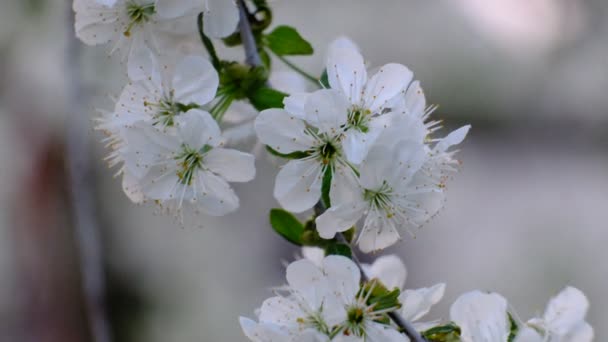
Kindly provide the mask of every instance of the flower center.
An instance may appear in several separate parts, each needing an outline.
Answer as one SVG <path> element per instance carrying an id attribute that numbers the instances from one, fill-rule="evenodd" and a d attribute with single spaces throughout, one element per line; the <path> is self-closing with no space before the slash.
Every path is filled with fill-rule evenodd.
<path id="1" fill-rule="evenodd" d="M 326 141 L 326 142 L 318 147 L 318 152 L 321 157 L 322 161 L 325 165 L 329 164 L 335 156 L 338 151 L 338 150 L 331 141 Z"/>
<path id="2" fill-rule="evenodd" d="M 361 337 L 365 336 L 364 322 L 365 322 L 367 314 L 366 312 L 366 308 L 358 305 L 354 305 L 347 309 L 347 320 L 346 325 L 347 329 L 346 333 L 356 335 L 354 336 Z"/>
<path id="3" fill-rule="evenodd" d="M 203 146 L 200 150 L 195 150 L 184 144 L 182 145 L 182 149 L 181 153 L 177 155 L 174 159 L 178 162 L 178 169 L 176 173 L 179 179 L 181 184 L 190 186 L 192 184 L 192 180 L 196 171 L 202 168 L 203 164 L 203 157 L 205 153 L 212 149 L 212 147 L 208 145 Z"/>
<path id="4" fill-rule="evenodd" d="M 123 34 L 127 37 L 131 36 L 131 31 L 134 26 L 140 24 L 150 21 L 151 16 L 155 14 L 155 7 L 154 3 L 150 3 L 141 5 L 133 1 L 129 1 L 127 4 L 127 14 L 130 20 L 130 21 Z"/>
<path id="5" fill-rule="evenodd" d="M 185 104 L 173 101 L 173 93 L 156 103 L 144 102 L 144 106 L 154 109 L 153 120 L 154 125 L 159 124 L 166 126 L 174 126 L 175 123 L 174 118 L 180 114 L 188 111 L 191 109 L 200 108 L 200 106 L 193 103 L 189 104 Z"/>
<path id="6" fill-rule="evenodd" d="M 389 219 L 393 214 L 391 213 L 392 207 L 391 202 L 391 198 L 392 190 L 385 180 L 381 187 L 375 190 L 371 190 L 367 189 L 364 190 L 364 199 L 371 204 L 372 208 L 381 209 L 387 212 Z"/>
<path id="7" fill-rule="evenodd" d="M 350 110 L 348 114 L 348 127 L 353 128 L 361 132 L 366 133 L 369 131 L 369 126 L 368 126 L 371 115 L 371 111 L 355 107 Z"/>

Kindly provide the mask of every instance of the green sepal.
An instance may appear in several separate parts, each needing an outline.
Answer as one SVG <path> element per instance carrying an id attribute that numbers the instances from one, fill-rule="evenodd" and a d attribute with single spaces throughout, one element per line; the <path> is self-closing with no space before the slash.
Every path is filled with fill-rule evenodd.
<path id="1" fill-rule="evenodd" d="M 367 304 L 370 305 L 374 305 L 374 311 L 382 310 L 387 309 L 399 309 L 401 305 L 398 300 L 398 298 L 401 292 L 397 287 L 392 290 L 387 289 L 385 285 L 380 282 L 379 280 L 375 278 L 364 284 L 361 290 L 363 296 L 367 296 L 368 292 L 371 290 Z"/>
<path id="2" fill-rule="evenodd" d="M 347 245 L 342 243 L 335 243 L 331 244 L 325 248 L 325 254 L 328 255 L 339 255 L 347 257 L 352 259 L 352 252 L 351 247 Z"/>
<path id="3" fill-rule="evenodd" d="M 275 156 L 287 159 L 301 159 L 309 156 L 310 155 L 306 152 L 302 151 L 298 151 L 286 154 L 283 154 L 275 150 L 269 146 L 266 146 L 266 150 L 271 154 Z"/>
<path id="4" fill-rule="evenodd" d="M 448 324 L 431 328 L 423 332 L 422 334 L 428 341 L 437 342 L 460 342 L 460 338 L 461 330 L 457 325 L 453 323 Z"/>
<path id="5" fill-rule="evenodd" d="M 304 231 L 304 227 L 300 221 L 294 216 L 290 213 L 282 209 L 275 208 L 270 210 L 270 223 L 273 229 L 280 235 L 288 241 L 298 246 L 302 246 L 302 240 Z"/>
<path id="6" fill-rule="evenodd" d="M 257 110 L 261 111 L 266 109 L 275 108 L 283 108 L 283 101 L 287 94 L 271 88 L 267 87 L 260 87 L 253 90 L 249 93 L 248 97 L 251 103 Z"/>
<path id="7" fill-rule="evenodd" d="M 290 55 L 312 55 L 314 52 L 312 45 L 301 36 L 294 27 L 286 26 L 278 26 L 273 31 L 266 35 L 264 40 L 266 45 L 277 55 L 281 56 Z"/>
<path id="8" fill-rule="evenodd" d="M 326 89 L 328 89 L 330 88 L 330 84 L 329 83 L 327 69 L 324 69 L 324 70 L 320 78 L 319 77 L 319 82 L 322 87 Z"/>
<path id="9" fill-rule="evenodd" d="M 266 69 L 271 70 L 272 64 L 272 60 L 270 55 L 265 49 L 259 48 L 258 51 L 263 64 L 266 68 Z"/>
<path id="10" fill-rule="evenodd" d="M 356 227 L 354 226 L 352 227 L 346 231 L 342 232 L 343 236 L 346 240 L 347 242 L 352 243 L 356 234 Z"/>
<path id="11" fill-rule="evenodd" d="M 331 206 L 330 193 L 332 180 L 333 172 L 331 167 L 327 167 L 324 173 L 322 181 L 321 195 L 321 199 L 323 204 L 325 208 L 330 208 Z"/>
<path id="12" fill-rule="evenodd" d="M 519 330 L 519 328 L 516 322 L 513 317 L 510 313 L 508 313 L 508 317 L 510 326 L 510 332 L 508 338 L 508 342 L 513 342 L 515 339 Z"/>

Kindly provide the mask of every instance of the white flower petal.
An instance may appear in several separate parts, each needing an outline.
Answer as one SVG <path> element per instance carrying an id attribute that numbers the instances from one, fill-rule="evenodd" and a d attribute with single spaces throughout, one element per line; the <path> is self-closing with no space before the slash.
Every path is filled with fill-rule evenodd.
<path id="1" fill-rule="evenodd" d="M 308 304 L 313 309 L 318 309 L 322 304 L 328 290 L 326 280 L 322 270 L 309 260 L 305 259 L 301 259 L 289 264 L 286 271 L 286 278 L 290 287 L 298 293 Z"/>
<path id="2" fill-rule="evenodd" d="M 291 299 L 280 296 L 272 297 L 265 300 L 262 305 L 259 312 L 259 321 L 265 323 L 270 323 L 282 326 L 295 324 L 298 318 L 306 318 L 305 314 L 299 306 L 297 302 Z"/>
<path id="3" fill-rule="evenodd" d="M 345 132 L 342 144 L 344 152 L 348 161 L 353 164 L 358 165 L 363 161 L 378 138 L 384 129 L 372 123 L 366 133 L 362 132 L 356 129 L 350 129 Z M 378 120 L 373 120 L 373 122 Z"/>
<path id="4" fill-rule="evenodd" d="M 524 328 L 521 328 L 516 337 L 514 341 L 515 342 L 543 342 L 544 340 L 543 338 L 538 332 L 531 328 L 527 327 L 522 327 Z"/>
<path id="5" fill-rule="evenodd" d="M 130 50 L 128 54 L 127 71 L 129 78 L 134 81 L 142 80 L 150 76 L 153 72 L 155 66 L 154 53 L 146 43 L 143 34 L 132 34 Z"/>
<path id="6" fill-rule="evenodd" d="M 416 321 L 428 313 L 433 305 L 437 304 L 443 296 L 445 291 L 445 284 L 437 284 L 429 288 L 422 288 L 414 290 L 406 290 L 400 294 L 399 300 L 402 304 L 401 315 L 407 320 L 412 321 Z"/>
<path id="7" fill-rule="evenodd" d="M 185 104 L 195 103 L 202 106 L 210 102 L 214 99 L 219 83 L 219 77 L 216 71 L 210 62 L 205 58 L 198 56 L 187 56 L 178 64 L 174 72 L 172 83 L 172 88 L 176 101 Z"/>
<path id="8" fill-rule="evenodd" d="M 403 93 L 413 77 L 413 73 L 406 67 L 399 64 L 391 63 L 380 68 L 377 73 L 370 78 L 365 87 L 363 96 L 364 108 L 369 110 L 374 113 L 381 113 L 386 106 L 386 104 L 397 96 Z"/>
<path id="9" fill-rule="evenodd" d="M 223 38 L 233 33 L 235 30 L 239 20 L 239 12 L 236 4 L 234 0 L 206 0 L 206 10 L 204 13 L 204 32 L 209 36 L 215 38 Z"/>
<path id="10" fill-rule="evenodd" d="M 260 141 L 280 153 L 287 154 L 298 151 L 307 151 L 315 144 L 315 140 L 307 134 L 305 134 L 306 124 L 301 120 L 281 109 L 269 109 L 261 112 L 255 122 L 255 130 Z"/>
<path id="11" fill-rule="evenodd" d="M 300 119 L 305 120 L 307 119 L 305 111 L 305 105 L 308 98 L 309 93 L 302 93 L 296 92 L 298 93 L 293 93 L 289 96 L 283 100 L 284 107 L 287 112 L 293 116 Z"/>
<path id="12" fill-rule="evenodd" d="M 419 81 L 415 81 L 410 84 L 407 90 L 404 99 L 404 105 L 408 115 L 421 118 L 425 116 L 426 105 L 426 101 L 424 93 Z"/>
<path id="13" fill-rule="evenodd" d="M 355 263 L 350 259 L 346 257 L 338 255 L 329 255 L 324 259 L 323 268 L 329 283 L 329 287 L 343 299 L 342 303 L 352 303 L 356 296 L 360 286 L 360 282 L 361 274 L 359 269 Z"/>
<path id="14" fill-rule="evenodd" d="M 100 3 L 94 4 L 89 0 L 74 0 L 73 7 L 75 14 L 75 32 L 77 37 L 87 45 L 92 45 L 105 44 L 111 41 L 113 37 L 116 33 L 115 28 L 115 23 L 119 20 L 118 11 L 107 4 Z"/>
<path id="15" fill-rule="evenodd" d="M 355 202 L 345 203 L 336 206 L 332 206 L 315 220 L 317 230 L 320 236 L 325 239 L 332 239 L 336 233 L 346 231 L 356 224 L 363 214 L 366 207 L 366 203 L 362 201 Z"/>
<path id="16" fill-rule="evenodd" d="M 342 92 L 351 104 L 361 105 L 361 98 L 364 87 L 367 80 L 367 72 L 363 58 L 357 50 L 352 48 L 336 47 L 330 50 L 326 66 L 328 75 L 328 80 L 331 88 Z"/>
<path id="17" fill-rule="evenodd" d="M 123 170 L 122 187 L 124 192 L 131 201 L 138 204 L 144 202 L 145 196 L 142 191 L 141 186 L 138 179 L 125 168 L 124 172 Z"/>
<path id="18" fill-rule="evenodd" d="M 198 187 L 198 196 L 196 200 L 205 213 L 211 216 L 223 216 L 236 210 L 239 206 L 239 200 L 230 185 L 223 179 L 209 172 L 199 171 L 197 176 L 198 184 L 194 184 L 192 185 Z"/>
<path id="19" fill-rule="evenodd" d="M 335 136 L 341 131 L 348 118 L 348 104 L 342 94 L 334 90 L 324 89 L 313 92 L 308 97 L 305 104 L 305 111 L 308 123 L 317 127 L 321 133 L 326 133 Z"/>
<path id="20" fill-rule="evenodd" d="M 321 195 L 321 191 L 323 172 L 322 165 L 317 161 L 313 159 L 305 159 L 303 160 L 291 160 L 281 168 L 276 178 L 274 190 L 274 195 L 283 208 L 295 213 L 302 212 L 313 207 L 319 199 Z"/>
<path id="21" fill-rule="evenodd" d="M 461 329 L 461 337 L 463 342 L 500 342 L 507 341 L 510 331 L 510 327 L 507 315 L 507 301 L 501 296 L 495 293 L 489 294 L 478 291 L 474 291 L 461 295 L 452 305 L 450 309 L 450 319 L 456 323 Z"/>
<path id="22" fill-rule="evenodd" d="M 333 169 L 333 173 L 330 186 L 330 201 L 332 206 L 347 202 L 352 202 L 363 201 L 363 189 L 359 186 L 356 174 L 354 172 L 350 166 L 342 163 L 336 163 Z"/>
<path id="23" fill-rule="evenodd" d="M 365 272 L 370 279 L 377 278 L 387 289 L 391 290 L 395 288 L 402 290 L 406 280 L 407 274 L 406 268 L 402 260 L 397 255 L 386 255 L 378 258 L 370 265 L 364 265 Z"/>
<path id="24" fill-rule="evenodd" d="M 466 125 L 450 133 L 444 138 L 440 140 L 434 148 L 434 152 L 440 153 L 447 151 L 450 147 L 461 143 L 466 137 L 471 127 L 470 125 Z"/>
<path id="25" fill-rule="evenodd" d="M 400 235 L 393 220 L 388 218 L 384 212 L 380 212 L 377 210 L 371 210 L 366 218 L 361 232 L 358 238 L 357 243 L 361 251 L 365 253 L 368 253 L 380 250 L 388 247 L 399 241 Z"/>
<path id="26" fill-rule="evenodd" d="M 205 166 L 211 171 L 217 174 L 229 182 L 247 182 L 252 180 L 255 176 L 255 157 L 251 154 L 232 149 L 219 148 L 215 148 L 205 154 L 203 162 Z"/>
<path id="27" fill-rule="evenodd" d="M 551 299 L 545 311 L 544 318 L 548 325 L 550 330 L 559 334 L 565 334 L 579 324 L 584 321 L 589 305 L 589 303 L 585 295 L 579 290 L 573 287 L 568 287 L 563 290 L 555 297 Z"/>
<path id="28" fill-rule="evenodd" d="M 567 333 L 564 337 L 562 341 L 565 342 L 589 342 L 593 341 L 594 337 L 594 331 L 592 327 L 588 323 L 584 322 L 580 324 L 571 331 Z"/>
<path id="29" fill-rule="evenodd" d="M 180 136 L 185 144 L 194 149 L 199 149 L 207 145 L 214 147 L 220 143 L 221 137 L 221 132 L 217 123 L 209 113 L 198 109 L 192 109 L 187 112 L 183 113 L 176 117 L 175 124 L 179 131 Z"/>

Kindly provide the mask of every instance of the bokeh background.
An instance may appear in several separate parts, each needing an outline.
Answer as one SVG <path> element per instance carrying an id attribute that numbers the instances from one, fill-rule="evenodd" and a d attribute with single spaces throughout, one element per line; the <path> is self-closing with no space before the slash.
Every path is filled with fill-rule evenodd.
<path id="1" fill-rule="evenodd" d="M 473 129 L 461 151 L 462 169 L 449 186 L 449 201 L 439 217 L 415 235 L 385 252 L 401 254 L 408 265 L 408 289 L 447 282 L 446 298 L 432 311 L 431 318 L 447 318 L 449 304 L 461 293 L 474 289 L 494 290 L 506 296 L 517 314 L 524 319 L 543 311 L 547 300 L 568 284 L 582 289 L 591 300 L 589 319 L 600 342 L 608 335 L 608 146 L 608 7 L 606 0 L 454 0 L 426 1 L 400 0 L 278 0 L 273 3 L 276 24 L 293 24 L 316 47 L 315 57 L 292 59 L 314 74 L 320 74 L 327 43 L 343 34 L 355 39 L 372 66 L 394 61 L 408 65 L 422 82 L 430 102 L 441 105 L 435 116 L 443 118 L 449 128 L 471 122 Z M 76 232 L 71 198 L 81 190 L 93 201 L 76 203 L 92 209 L 102 243 L 101 255 L 107 289 L 106 304 L 114 341 L 244 341 L 237 318 L 252 313 L 270 293 L 269 287 L 283 283 L 284 262 L 292 260 L 299 251 L 273 234 L 267 223 L 267 210 L 277 206 L 271 191 L 278 164 L 261 155 L 256 182 L 237 185 L 242 207 L 237 213 L 218 219 L 205 219 L 205 228 L 180 227 L 169 217 L 155 215 L 153 208 L 132 205 L 121 192 L 120 182 L 104 164 L 101 136 L 92 130 L 95 108 L 110 108 L 125 81 L 122 68 L 100 48 L 83 47 L 72 39 L 69 0 L 2 0 L 0 7 L 0 341 L 90 341 L 91 329 L 84 304 L 83 257 L 92 253 Z M 91 169 L 77 189 L 69 187 L 69 159 L 73 151 L 80 151 L 79 162 L 91 161 Z M 80 139 L 75 150 L 68 147 Z"/>

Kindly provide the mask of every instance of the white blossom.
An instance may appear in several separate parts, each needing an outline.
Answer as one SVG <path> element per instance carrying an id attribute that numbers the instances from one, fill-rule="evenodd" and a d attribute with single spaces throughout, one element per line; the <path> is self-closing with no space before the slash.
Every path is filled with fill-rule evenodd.
<path id="1" fill-rule="evenodd" d="M 125 167 L 139 178 L 140 188 L 145 197 L 160 202 L 179 214 L 184 203 L 191 205 L 198 210 L 212 216 L 221 216 L 236 210 L 239 205 L 239 200 L 228 182 L 246 182 L 252 180 L 255 175 L 254 159 L 253 155 L 230 149 L 222 148 L 221 143 L 221 133 L 219 127 L 210 114 L 198 109 L 192 109 L 174 118 L 174 127 L 160 129 L 143 121 L 139 121 L 126 131 L 125 139 L 128 146 L 125 158 Z"/>
<path id="2" fill-rule="evenodd" d="M 402 318 L 413 324 L 418 331 L 423 331 L 433 326 L 437 322 L 419 322 L 418 320 L 428 313 L 433 305 L 437 304 L 443 296 L 445 291 L 445 284 L 441 283 L 427 288 L 411 289 L 405 289 L 405 284 L 407 276 L 407 270 L 401 259 L 395 255 L 386 255 L 378 258 L 370 265 L 361 265 L 368 277 L 372 279 L 377 278 L 388 290 L 399 289 L 401 292 L 398 300 L 402 306 L 399 312 Z"/>
<path id="3" fill-rule="evenodd" d="M 550 300 L 545 311 L 543 316 L 529 320 L 524 327 L 522 327 L 515 341 L 518 342 L 589 342 L 593 340 L 594 334 L 593 328 L 584 320 L 589 307 L 589 303 L 585 295 L 578 289 L 572 287 L 568 287 L 563 290 L 555 297 Z"/>
<path id="4" fill-rule="evenodd" d="M 346 257 L 331 255 L 324 258 L 322 265 L 318 266 L 310 260 L 302 259 L 291 263 L 287 268 L 287 281 L 286 294 L 273 297 L 266 300 L 258 312 L 258 323 L 241 317 L 241 325 L 246 335 L 253 341 L 330 341 L 408 341 L 407 337 L 388 325 L 376 322 L 384 313 L 396 309 L 375 310 L 373 305 L 366 304 L 371 291 L 361 291 L 360 283 L 361 277 L 360 271 L 355 263 Z"/>
<path id="5" fill-rule="evenodd" d="M 306 97 L 305 105 L 299 110 L 290 111 L 288 105 L 285 109 L 270 109 L 261 112 L 255 122 L 255 130 L 260 141 L 281 154 L 301 153 L 301 159 L 291 160 L 283 166 L 277 176 L 274 191 L 274 196 L 285 209 L 294 212 L 301 212 L 311 208 L 318 202 L 321 196 L 322 181 L 326 171 L 330 169 L 333 174 L 330 195 L 333 197 L 340 196 L 344 189 L 351 188 L 355 177 L 352 165 L 346 159 L 342 145 L 345 124 L 347 120 L 347 111 L 348 105 L 341 94 L 333 90 L 317 90 Z"/>
<path id="6" fill-rule="evenodd" d="M 130 78 L 136 80 L 146 78 L 153 67 L 153 56 L 164 54 L 177 50 L 178 36 L 196 34 L 196 16 L 203 10 L 205 14 L 204 19 L 205 31 L 212 37 L 224 37 L 233 32 L 238 21 L 238 11 L 233 0 L 208 0 L 204 2 L 196 0 L 117 0 L 111 1 L 89 0 L 74 0 L 73 7 L 75 14 L 75 28 L 76 34 L 85 44 L 92 45 L 110 44 L 110 54 L 119 53 L 127 63 L 127 70 Z"/>
<path id="7" fill-rule="evenodd" d="M 97 129 L 104 131 L 108 137 L 106 140 L 109 147 L 113 150 L 107 158 L 111 166 L 123 164 L 129 149 L 125 134 L 139 121 L 164 129 L 173 126 L 176 117 L 192 108 L 198 108 L 208 103 L 214 98 L 219 82 L 218 75 L 209 62 L 201 56 L 186 56 L 174 66 L 170 65 L 160 66 L 156 59 L 150 77 L 137 81 L 128 82 L 117 101 L 113 111 L 102 111 L 102 115 L 98 120 Z M 132 202 L 140 203 L 147 199 L 142 192 L 138 179 L 142 176 L 134 170 L 122 166 L 118 173 L 123 175 L 123 189 Z"/>
<path id="8" fill-rule="evenodd" d="M 460 327 L 461 331 L 461 342 L 507 342 L 510 332 L 510 324 L 507 311 L 508 305 L 506 299 L 495 293 L 484 293 L 480 291 L 473 291 L 461 295 L 452 305 L 450 309 L 450 319 Z"/>
<path id="9" fill-rule="evenodd" d="M 330 87 L 340 92 L 345 98 L 348 103 L 348 114 L 344 142 L 344 151 L 349 161 L 358 165 L 365 157 L 370 147 L 381 133 L 386 123 L 385 113 L 391 109 L 386 105 L 391 104 L 393 100 L 405 91 L 413 76 L 412 72 L 405 66 L 391 62 L 381 67 L 368 80 L 368 73 L 363 58 L 355 46 L 347 40 L 340 39 L 331 46 L 327 60 L 326 68 Z"/>

